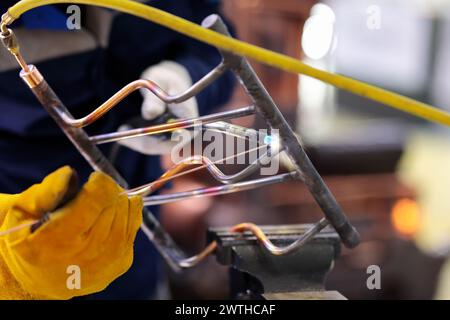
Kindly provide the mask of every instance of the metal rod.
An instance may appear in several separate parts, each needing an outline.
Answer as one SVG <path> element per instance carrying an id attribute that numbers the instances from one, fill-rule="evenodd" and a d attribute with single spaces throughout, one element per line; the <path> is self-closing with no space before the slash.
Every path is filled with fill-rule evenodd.
<path id="1" fill-rule="evenodd" d="M 278 129 L 281 141 L 293 163 L 297 167 L 297 171 L 301 176 L 316 201 L 322 209 L 325 215 L 340 236 L 343 243 L 348 247 L 354 247 L 359 244 L 360 240 L 359 234 L 356 230 L 349 222 L 345 214 L 314 167 L 303 149 L 299 140 L 277 107 L 275 103 L 248 62 L 246 58 L 222 51 L 224 61 L 231 69 L 239 79 L 252 99 L 254 104 L 267 122 L 270 127 Z M 202 23 L 203 27 L 210 29 L 228 36 L 230 36 L 226 26 L 222 20 L 218 15 L 210 15 Z"/>
<path id="2" fill-rule="evenodd" d="M 158 125 L 142 128 L 134 129 L 118 132 L 103 134 L 90 137 L 90 141 L 96 144 L 101 144 L 115 142 L 126 139 L 134 138 L 149 135 L 159 134 L 178 130 L 190 128 L 213 122 L 232 119 L 235 118 L 242 117 L 254 114 L 255 110 L 254 105 L 233 110 L 227 111 L 205 116 L 189 119 L 175 121 L 165 124 Z"/>
<path id="3" fill-rule="evenodd" d="M 175 194 L 157 195 L 144 198 L 144 205 L 147 206 L 161 205 L 162 204 L 175 202 L 185 200 L 189 198 L 193 198 L 215 196 L 228 194 L 252 189 L 293 180 L 299 175 L 295 172 L 283 174 L 274 176 L 263 178 L 242 182 L 226 185 L 205 188 L 201 188 L 189 191 L 179 192 Z"/>

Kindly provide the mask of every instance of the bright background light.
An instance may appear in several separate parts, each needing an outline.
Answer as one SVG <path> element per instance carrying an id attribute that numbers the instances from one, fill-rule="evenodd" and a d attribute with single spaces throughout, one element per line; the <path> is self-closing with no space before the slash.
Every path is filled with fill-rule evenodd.
<path id="1" fill-rule="evenodd" d="M 324 58 L 329 52 L 332 46 L 334 35 L 334 31 L 335 15 L 332 9 L 328 6 L 324 4 L 315 4 L 311 11 L 311 15 L 305 23 L 302 38 L 302 48 L 307 57 L 313 59 L 318 60 Z"/>

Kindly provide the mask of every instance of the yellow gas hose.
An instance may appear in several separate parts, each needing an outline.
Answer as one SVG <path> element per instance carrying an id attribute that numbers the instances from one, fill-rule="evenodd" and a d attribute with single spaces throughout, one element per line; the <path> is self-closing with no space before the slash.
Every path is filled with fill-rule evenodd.
<path id="1" fill-rule="evenodd" d="M 2 21 L 9 24 L 20 17 L 24 13 L 34 8 L 46 5 L 68 3 L 77 4 L 94 5 L 119 11 L 143 18 L 203 42 L 233 53 L 251 58 L 262 63 L 293 73 L 302 74 L 312 77 L 339 88 L 376 101 L 419 117 L 445 125 L 450 127 L 450 114 L 444 111 L 412 99 L 380 88 L 351 78 L 317 69 L 307 65 L 296 59 L 228 37 L 207 29 L 181 18 L 150 6 L 129 0 L 21 0 L 9 9 L 7 14 L 3 17 Z"/>

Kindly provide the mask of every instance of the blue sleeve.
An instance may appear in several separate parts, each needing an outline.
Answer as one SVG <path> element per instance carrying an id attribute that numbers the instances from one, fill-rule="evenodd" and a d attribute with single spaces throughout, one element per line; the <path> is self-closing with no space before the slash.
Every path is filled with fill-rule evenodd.
<path id="1" fill-rule="evenodd" d="M 174 60 L 183 65 L 189 72 L 194 83 L 199 80 L 220 63 L 221 57 L 217 49 L 201 42 L 187 37 L 183 37 L 182 42 L 182 48 L 180 48 L 180 53 Z M 210 113 L 216 108 L 226 103 L 231 97 L 234 85 L 234 77 L 231 72 L 227 72 L 212 84 L 205 90 L 197 96 L 200 114 L 204 115 Z M 209 0 L 190 0 L 193 14 L 190 20 L 201 25 L 202 20 L 212 13 L 219 13 L 219 1 Z M 227 22 L 231 32 L 234 33 L 231 25 Z"/>
<path id="2" fill-rule="evenodd" d="M 111 31 L 109 45 L 106 55 L 106 63 L 108 76 L 122 86 L 140 76 L 143 70 L 164 60 L 173 60 L 183 65 L 189 72 L 193 81 L 196 82 L 220 63 L 221 57 L 217 49 L 186 36 L 148 21 L 125 14 L 120 14 L 114 20 Z M 188 0 L 184 1 L 174 0 L 154 0 L 146 2 L 150 5 L 196 23 L 200 24 L 204 18 L 211 14 L 219 12 L 219 1 L 211 0 Z M 234 76 L 228 72 L 197 96 L 200 114 L 206 114 L 211 112 L 213 108 L 217 107 L 227 102 L 231 96 L 233 90 Z"/>
<path id="3" fill-rule="evenodd" d="M 63 30 L 67 30 L 67 20 L 68 16 L 66 13 L 67 6 L 69 6 L 69 4 L 65 5 L 48 5 L 40 7 L 35 8 L 29 11 L 24 13 L 21 18 L 14 22 L 13 27 L 23 27 L 29 29 Z M 0 5 L 0 16 L 4 13 L 12 6 L 18 1 L 14 0 L 2 0 L 2 2 Z"/>
<path id="4" fill-rule="evenodd" d="M 182 46 L 179 51 L 180 53 L 175 57 L 175 61 L 183 65 L 188 71 L 194 83 L 200 79 L 220 63 L 221 57 L 217 49 L 201 42 L 184 36 L 181 42 Z M 200 114 L 204 115 L 212 112 L 214 108 L 218 107 L 226 103 L 230 98 L 233 91 L 234 83 L 234 77 L 231 72 L 227 72 L 212 84 L 205 90 L 197 96 Z M 207 0 L 191 0 L 191 6 L 193 14 L 190 20 L 201 25 L 202 20 L 212 13 L 219 13 L 219 1 Z M 226 22 L 229 27 L 231 32 L 234 33 L 230 24 Z"/>

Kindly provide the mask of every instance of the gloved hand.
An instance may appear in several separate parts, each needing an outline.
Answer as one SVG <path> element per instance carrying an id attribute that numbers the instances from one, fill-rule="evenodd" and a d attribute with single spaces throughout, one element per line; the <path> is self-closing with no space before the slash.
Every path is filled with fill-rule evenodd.
<path id="1" fill-rule="evenodd" d="M 66 166 L 52 173 L 39 184 L 34 185 L 19 195 L 0 195 L 0 232 L 43 217 L 47 213 L 51 212 L 48 217 L 34 232 L 28 227 L 17 232 L 0 237 L 0 299 L 67 299 L 100 291 L 107 287 L 111 282 L 129 269 L 133 259 L 133 243 L 142 219 L 142 198 L 134 197 L 129 199 L 122 189 L 110 177 L 98 172 L 93 173 L 75 198 L 59 208 L 72 186 L 74 171 Z M 79 287 L 71 285 L 70 277 L 75 275 L 74 270 L 79 271 Z"/>
<path id="2" fill-rule="evenodd" d="M 183 92 L 192 86 L 192 80 L 186 68 L 180 64 L 172 61 L 164 61 L 143 71 L 141 78 L 151 80 L 157 84 L 166 92 L 171 95 L 176 95 Z M 167 105 L 150 91 L 146 89 L 141 89 L 141 93 L 143 97 L 143 102 L 141 110 L 142 117 L 146 120 L 153 120 L 159 117 L 168 110 L 177 118 L 183 119 L 197 117 L 199 114 L 197 101 L 195 97 L 179 104 Z M 172 148 L 180 141 L 168 139 L 162 139 L 161 136 L 144 136 L 120 141 L 121 144 L 141 153 L 151 155 L 158 155 L 171 153 Z M 119 131 L 132 129 L 129 125 L 124 125 L 119 128 Z"/>

